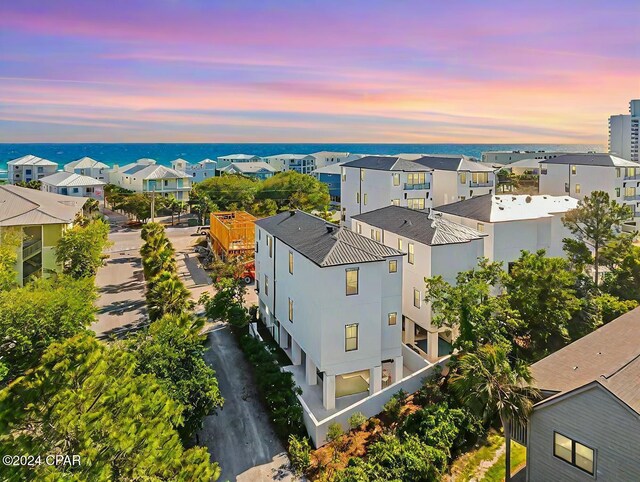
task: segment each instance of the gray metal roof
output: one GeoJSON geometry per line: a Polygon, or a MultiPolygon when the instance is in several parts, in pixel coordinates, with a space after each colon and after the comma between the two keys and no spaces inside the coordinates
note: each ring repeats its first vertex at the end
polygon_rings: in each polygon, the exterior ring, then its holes
{"type": "Polygon", "coordinates": [[[124,166],[128,168],[122,172],[126,175],[131,175],[135,174],[143,179],[169,179],[190,177],[185,173],[165,166],[154,164],[147,165],[143,164],[134,164],[132,167],[124,166]]]}
{"type": "Polygon", "coordinates": [[[58,164],[49,160],[32,155],[27,155],[7,162],[8,165],[27,165],[50,166],[57,166],[58,164]]]}
{"type": "Polygon", "coordinates": [[[492,172],[497,170],[488,164],[474,161],[464,156],[444,156],[416,154],[404,154],[395,156],[366,156],[343,164],[347,167],[363,168],[376,170],[397,171],[407,171],[411,172],[436,170],[455,171],[486,172],[492,172]]]}
{"type": "Polygon", "coordinates": [[[485,195],[477,196],[464,200],[449,204],[439,206],[433,210],[435,211],[455,215],[484,222],[491,222],[492,202],[492,194],[487,194],[485,195]]]}
{"type": "Polygon", "coordinates": [[[319,266],[323,267],[381,261],[390,256],[402,256],[401,252],[358,234],[346,228],[333,225],[320,218],[295,209],[256,221],[257,225],[319,266]]]}
{"type": "Polygon", "coordinates": [[[0,185],[0,226],[38,225],[45,224],[67,224],[72,222],[87,200],[87,198],[66,196],[10,185],[0,185]]]}
{"type": "Polygon", "coordinates": [[[370,225],[399,235],[427,245],[439,245],[465,243],[487,236],[474,229],[443,219],[438,216],[434,218],[424,211],[420,211],[398,206],[388,206],[376,210],[354,216],[352,218],[370,225]]]}
{"type": "Polygon", "coordinates": [[[256,173],[265,171],[268,172],[278,172],[277,170],[267,163],[263,161],[249,161],[251,162],[232,163],[220,169],[221,172],[229,172],[252,173],[256,173]]]}
{"type": "Polygon", "coordinates": [[[589,384],[595,381],[614,394],[640,414],[640,307],[627,313],[532,365],[531,370],[538,388],[544,391],[564,393],[589,384]]]}
{"type": "Polygon", "coordinates": [[[109,169],[109,166],[101,162],[96,160],[89,157],[84,157],[69,163],[64,166],[64,170],[71,170],[75,169],[80,168],[109,169]]]}
{"type": "Polygon", "coordinates": [[[592,166],[619,167],[636,167],[640,168],[640,163],[627,160],[609,154],[601,153],[575,153],[571,154],[562,155],[549,159],[543,159],[539,161],[544,164],[580,165],[592,166]]]}
{"type": "Polygon", "coordinates": [[[45,184],[60,187],[74,187],[97,186],[105,185],[107,183],[92,177],[64,171],[59,171],[43,178],[39,180],[45,184]]]}
{"type": "Polygon", "coordinates": [[[412,172],[421,171],[430,171],[431,169],[416,163],[412,161],[393,156],[366,156],[359,159],[347,162],[343,165],[346,167],[363,168],[375,170],[394,171],[408,171],[412,172]]]}

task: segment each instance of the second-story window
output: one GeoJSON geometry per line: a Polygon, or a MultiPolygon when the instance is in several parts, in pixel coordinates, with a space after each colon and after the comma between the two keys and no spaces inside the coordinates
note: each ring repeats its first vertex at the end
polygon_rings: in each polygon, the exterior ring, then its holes
{"type": "Polygon", "coordinates": [[[343,182],[346,181],[346,168],[342,167],[341,170],[341,179],[343,182]]]}
{"type": "Polygon", "coordinates": [[[459,176],[460,180],[460,184],[466,184],[467,180],[466,176],[466,172],[461,172],[459,176]]]}
{"type": "Polygon", "coordinates": [[[576,165],[572,165],[571,168],[571,174],[574,175],[577,173],[577,167],[576,165]]]}
{"type": "Polygon", "coordinates": [[[400,200],[398,199],[392,199],[391,201],[391,205],[398,206],[400,205],[400,200]]]}
{"type": "Polygon", "coordinates": [[[482,223],[477,223],[477,231],[482,232],[484,232],[484,224],[482,223]]]}
{"type": "Polygon", "coordinates": [[[389,263],[389,273],[396,273],[397,271],[397,260],[390,260],[389,263]]]}
{"type": "Polygon", "coordinates": [[[388,314],[388,325],[391,326],[396,325],[397,321],[397,313],[395,312],[393,312],[388,314]]]}
{"type": "Polygon", "coordinates": [[[268,236],[267,238],[267,242],[269,247],[269,257],[272,258],[273,256],[273,238],[272,236],[268,236]]]}
{"type": "Polygon", "coordinates": [[[353,351],[358,349],[358,324],[350,324],[345,326],[345,351],[353,351]]]}
{"type": "Polygon", "coordinates": [[[264,278],[264,285],[265,295],[268,296],[269,294],[269,279],[267,275],[265,273],[264,278]]]}
{"type": "Polygon", "coordinates": [[[400,251],[404,250],[403,249],[403,241],[400,237],[398,240],[398,244],[397,244],[399,252],[400,251]]]}
{"type": "Polygon", "coordinates": [[[365,178],[365,171],[366,170],[362,169],[360,171],[360,178],[362,182],[365,178]]]}
{"type": "Polygon", "coordinates": [[[400,184],[400,175],[399,173],[395,173],[392,175],[393,181],[393,185],[395,186],[399,186],[400,184]]]}
{"type": "Polygon", "coordinates": [[[414,264],[415,259],[414,252],[414,244],[412,243],[408,243],[408,263],[410,264],[414,264]]]}
{"type": "Polygon", "coordinates": [[[292,322],[293,322],[294,318],[294,306],[293,301],[290,297],[288,300],[288,311],[289,321],[292,322]]]}
{"type": "Polygon", "coordinates": [[[356,202],[359,203],[360,203],[360,192],[356,192],[356,202]]]}
{"type": "Polygon", "coordinates": [[[414,288],[414,294],[413,301],[414,307],[419,308],[421,307],[421,296],[420,291],[414,288]]]}
{"type": "Polygon", "coordinates": [[[579,184],[575,184],[575,193],[578,194],[581,192],[581,185],[579,184]]]}
{"type": "Polygon", "coordinates": [[[359,268],[351,268],[346,270],[346,296],[353,295],[357,295],[359,287],[359,268]]]}
{"type": "Polygon", "coordinates": [[[368,198],[367,193],[364,193],[363,196],[363,204],[366,205],[367,205],[367,202],[368,198]]]}
{"type": "Polygon", "coordinates": [[[293,274],[293,265],[294,261],[293,252],[289,251],[289,273],[292,274],[293,274]]]}

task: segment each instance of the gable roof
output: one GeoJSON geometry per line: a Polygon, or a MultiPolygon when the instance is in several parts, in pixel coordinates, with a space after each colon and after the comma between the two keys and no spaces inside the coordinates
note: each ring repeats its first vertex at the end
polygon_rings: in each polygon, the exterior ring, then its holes
{"type": "Polygon", "coordinates": [[[100,186],[104,185],[107,183],[89,176],[82,175],[65,171],[59,171],[39,180],[43,183],[59,187],[100,186]]]}
{"type": "Polygon", "coordinates": [[[75,161],[70,162],[64,166],[64,170],[85,169],[89,168],[100,169],[108,169],[109,166],[101,162],[96,160],[89,157],[83,157],[75,161]]]}
{"type": "Polygon", "coordinates": [[[243,160],[249,160],[259,158],[259,156],[244,154],[229,154],[231,155],[218,156],[218,159],[224,159],[243,160]]]}
{"type": "Polygon", "coordinates": [[[27,165],[50,166],[57,166],[58,164],[49,160],[32,155],[27,155],[8,161],[7,165],[27,165]]]}
{"type": "Polygon", "coordinates": [[[87,200],[83,197],[72,197],[56,194],[10,185],[0,185],[0,226],[40,225],[45,224],[67,224],[72,222],[87,200]]]}
{"type": "Polygon", "coordinates": [[[426,212],[393,205],[351,217],[354,219],[416,241],[430,246],[450,244],[465,243],[479,239],[487,235],[468,227],[443,219],[439,216],[433,218],[426,212]]]}
{"type": "Polygon", "coordinates": [[[350,161],[343,164],[345,167],[362,168],[387,171],[408,171],[412,172],[419,171],[431,171],[432,169],[409,160],[403,159],[396,156],[367,156],[350,161]]]}
{"type": "Polygon", "coordinates": [[[320,218],[298,210],[280,213],[276,215],[258,220],[256,224],[319,266],[323,267],[381,261],[391,256],[402,256],[401,252],[358,234],[346,228],[333,225],[320,218]]]}
{"type": "Polygon", "coordinates": [[[342,166],[343,166],[344,162],[339,162],[331,164],[316,169],[311,172],[313,174],[331,174],[340,175],[342,166]]]}
{"type": "Polygon", "coordinates": [[[314,159],[316,158],[312,155],[308,154],[276,154],[278,155],[273,155],[264,157],[264,159],[286,159],[295,160],[304,159],[311,158],[309,159],[314,159]]]}
{"type": "Polygon", "coordinates": [[[488,164],[474,161],[464,156],[429,155],[419,154],[399,154],[394,156],[366,156],[346,163],[345,166],[378,170],[405,171],[420,171],[431,170],[485,172],[492,172],[497,169],[488,164]]]}
{"type": "Polygon", "coordinates": [[[248,162],[232,163],[220,169],[221,172],[237,172],[250,174],[253,173],[263,172],[265,171],[274,173],[278,171],[270,165],[263,161],[252,161],[248,162]]]}
{"type": "Polygon", "coordinates": [[[562,213],[576,208],[578,200],[569,196],[533,195],[498,195],[486,194],[449,204],[436,207],[432,211],[463,217],[483,222],[500,222],[537,219],[551,217],[553,213],[562,213]]]}
{"type": "Polygon", "coordinates": [[[640,163],[627,160],[609,154],[601,153],[573,153],[558,156],[550,159],[544,159],[540,160],[541,163],[548,164],[575,165],[597,166],[614,167],[636,167],[640,168],[640,163]]]}
{"type": "Polygon", "coordinates": [[[185,173],[165,166],[154,164],[132,164],[124,167],[122,173],[126,175],[136,175],[143,179],[162,179],[183,178],[188,177],[185,173]]]}
{"type": "Polygon", "coordinates": [[[640,306],[532,365],[531,370],[537,387],[542,391],[564,393],[596,381],[640,414],[640,339],[640,306]]]}

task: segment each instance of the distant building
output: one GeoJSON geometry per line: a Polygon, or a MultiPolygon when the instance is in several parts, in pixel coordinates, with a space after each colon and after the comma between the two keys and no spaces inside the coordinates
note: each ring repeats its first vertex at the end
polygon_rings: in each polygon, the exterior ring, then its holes
{"type": "Polygon", "coordinates": [[[248,162],[232,163],[218,170],[222,174],[240,174],[245,176],[262,180],[272,177],[278,171],[265,162],[261,161],[257,162],[248,162]]]}
{"type": "Polygon", "coordinates": [[[60,271],[61,267],[56,260],[55,248],[58,241],[66,230],[71,227],[77,215],[82,211],[86,198],[74,198],[11,185],[0,185],[0,242],[2,242],[2,234],[10,230],[17,230],[22,237],[17,253],[17,281],[21,285],[31,277],[47,276],[51,273],[60,271]]]}
{"type": "Polygon", "coordinates": [[[552,158],[567,154],[573,154],[578,152],[554,151],[550,151],[518,150],[514,150],[512,151],[486,151],[481,153],[481,161],[487,163],[509,164],[513,162],[528,159],[532,159],[543,160],[552,158]]]}
{"type": "Polygon", "coordinates": [[[360,234],[406,254],[403,258],[403,295],[402,302],[403,324],[403,342],[411,346],[422,356],[433,362],[450,353],[452,340],[450,330],[435,327],[431,322],[432,316],[430,305],[425,300],[425,286],[424,279],[439,275],[452,284],[456,284],[457,273],[474,269],[484,253],[484,238],[488,235],[477,230],[424,212],[396,206],[389,206],[351,217],[351,229],[360,234]]]}
{"type": "Polygon", "coordinates": [[[173,169],[184,172],[191,177],[191,182],[201,182],[216,175],[217,162],[210,159],[205,159],[195,164],[192,164],[183,159],[175,159],[171,164],[173,169]]]}
{"type": "Polygon", "coordinates": [[[117,165],[110,171],[109,178],[112,184],[137,192],[146,193],[154,192],[158,195],[166,197],[173,196],[178,200],[183,201],[188,201],[191,188],[191,178],[186,173],[165,166],[157,165],[155,160],[151,159],[140,159],[135,162],[121,167],[117,165]]]}
{"type": "Polygon", "coordinates": [[[109,182],[108,176],[109,170],[109,166],[101,162],[95,160],[89,157],[84,157],[82,158],[67,164],[63,167],[65,172],[78,174],[84,176],[88,176],[102,181],[109,182]]]}
{"type": "Polygon", "coordinates": [[[332,206],[339,208],[341,200],[341,167],[342,163],[335,164],[330,164],[320,168],[315,169],[311,174],[322,183],[327,184],[329,191],[330,199],[332,206]]]}
{"type": "Polygon", "coordinates": [[[8,181],[11,185],[20,182],[27,182],[40,180],[42,178],[57,171],[58,165],[57,163],[32,155],[28,155],[8,161],[8,181]]]}
{"type": "Polygon", "coordinates": [[[92,177],[63,171],[60,171],[41,179],[41,190],[45,192],[58,194],[68,196],[92,198],[101,201],[104,199],[104,188],[105,182],[92,177]]]}
{"type": "Polygon", "coordinates": [[[640,161],[639,151],[640,131],[640,99],[630,101],[628,115],[614,115],[609,117],[609,153],[610,153],[623,159],[638,162],[640,161]]]}
{"type": "Polygon", "coordinates": [[[316,169],[324,168],[324,167],[332,165],[339,164],[353,160],[358,159],[366,156],[363,154],[354,154],[347,152],[322,151],[309,154],[315,158],[315,163],[316,169]]]}
{"type": "Polygon", "coordinates": [[[262,161],[261,157],[253,155],[241,154],[232,154],[228,155],[222,156],[217,157],[218,163],[225,164],[231,163],[252,162],[257,162],[262,161]]]}
{"type": "Polygon", "coordinates": [[[540,176],[539,187],[540,193],[555,195],[569,195],[578,199],[582,199],[595,191],[606,191],[611,198],[622,204],[628,205],[635,212],[635,226],[640,220],[640,163],[627,160],[609,154],[595,153],[587,154],[570,154],[550,159],[540,163],[540,176]]]}
{"type": "Polygon", "coordinates": [[[544,248],[548,256],[557,257],[565,257],[562,239],[572,236],[562,223],[563,215],[577,206],[578,200],[567,195],[563,196],[538,195],[534,196],[503,194],[505,195],[485,195],[434,208],[434,214],[441,214],[444,219],[464,225],[487,235],[484,241],[484,256],[491,261],[501,262],[506,269],[521,256],[521,250],[533,252],[544,248]]]}
{"type": "Polygon", "coordinates": [[[514,431],[515,440],[527,446],[526,480],[530,482],[565,481],[590,481],[615,482],[640,480],[640,308],[636,308],[532,365],[531,370],[536,385],[544,398],[535,404],[526,429],[519,428],[514,431]]]}
{"type": "Polygon", "coordinates": [[[278,171],[282,172],[293,171],[303,174],[310,174],[316,167],[316,160],[314,156],[302,154],[280,154],[277,155],[265,157],[264,160],[266,162],[278,171]]]}

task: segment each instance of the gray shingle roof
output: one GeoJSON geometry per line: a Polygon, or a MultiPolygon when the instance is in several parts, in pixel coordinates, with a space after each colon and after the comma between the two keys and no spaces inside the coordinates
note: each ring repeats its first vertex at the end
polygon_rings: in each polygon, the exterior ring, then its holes
{"type": "Polygon", "coordinates": [[[354,219],[427,245],[437,245],[465,243],[482,238],[487,235],[468,227],[438,217],[432,218],[427,212],[414,210],[405,207],[395,206],[389,206],[351,217],[354,219]]]}
{"type": "Polygon", "coordinates": [[[547,164],[577,165],[596,166],[621,167],[640,167],[640,164],[636,162],[626,160],[609,154],[601,153],[576,153],[572,154],[561,155],[554,158],[539,161],[542,163],[547,164]]]}
{"type": "Polygon", "coordinates": [[[466,218],[473,219],[483,222],[491,222],[492,200],[492,194],[487,194],[485,195],[477,196],[461,201],[445,205],[439,206],[433,210],[440,212],[455,215],[466,218]]]}
{"type": "Polygon", "coordinates": [[[356,233],[346,228],[333,225],[320,218],[301,211],[296,210],[291,212],[285,212],[256,221],[257,225],[321,267],[360,263],[381,261],[390,256],[402,256],[400,252],[356,233]]]}
{"type": "Polygon", "coordinates": [[[44,192],[12,185],[0,185],[0,226],[11,226],[53,224],[67,224],[72,222],[87,200],[83,197],[73,197],[44,192]]]}
{"type": "Polygon", "coordinates": [[[640,307],[623,315],[582,338],[561,349],[532,365],[531,370],[538,388],[544,391],[564,393],[596,381],[640,414],[640,307]]]}
{"type": "Polygon", "coordinates": [[[492,172],[496,169],[487,164],[473,161],[463,156],[448,156],[426,155],[417,154],[419,155],[406,155],[406,158],[401,155],[397,156],[368,156],[345,163],[346,167],[366,168],[367,169],[393,171],[425,171],[434,170],[457,171],[492,172]]]}
{"type": "Polygon", "coordinates": [[[409,171],[413,172],[418,171],[430,171],[431,169],[422,165],[418,164],[413,161],[408,160],[397,157],[387,156],[366,156],[359,159],[347,162],[343,165],[347,167],[364,168],[368,169],[390,171],[409,171]]]}

